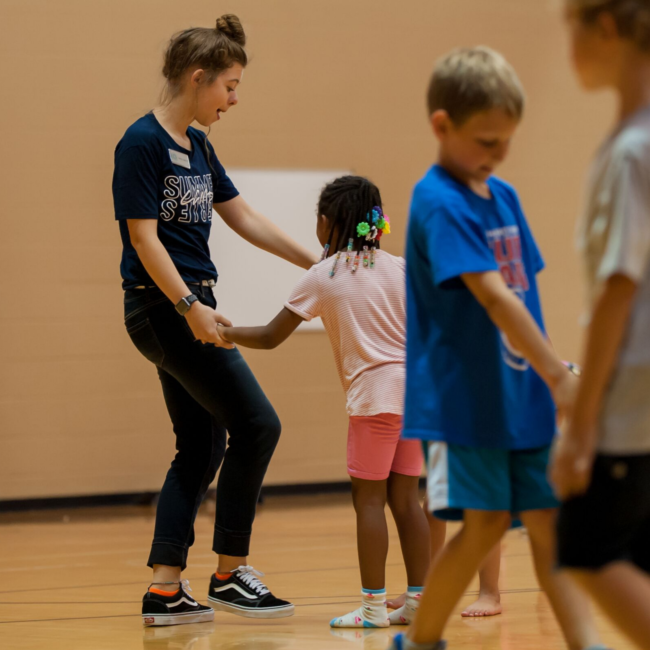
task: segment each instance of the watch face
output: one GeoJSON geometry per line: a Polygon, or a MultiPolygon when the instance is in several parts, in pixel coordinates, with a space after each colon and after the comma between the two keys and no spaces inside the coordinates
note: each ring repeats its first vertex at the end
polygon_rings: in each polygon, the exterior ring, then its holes
{"type": "Polygon", "coordinates": [[[192,294],[192,295],[183,298],[176,304],[176,309],[179,314],[184,315],[188,312],[193,302],[198,301],[197,297],[192,294]]]}

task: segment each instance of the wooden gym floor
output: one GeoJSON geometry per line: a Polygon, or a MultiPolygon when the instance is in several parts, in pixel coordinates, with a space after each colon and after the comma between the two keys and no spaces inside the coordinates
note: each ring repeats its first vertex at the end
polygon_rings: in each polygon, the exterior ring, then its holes
{"type": "MultiPolygon", "coordinates": [[[[397,629],[365,631],[329,629],[328,620],[358,607],[360,588],[356,556],[354,515],[348,494],[311,497],[275,497],[260,507],[255,527],[251,563],[266,574],[265,580],[275,594],[296,603],[295,617],[265,622],[216,613],[214,623],[143,629],[140,616],[140,603],[150,576],[145,564],[153,527],[152,507],[112,508],[0,515],[0,649],[5,650],[41,649],[92,650],[285,650],[384,650],[397,629]]],[[[467,620],[455,614],[447,632],[451,650],[558,650],[565,647],[544,596],[540,592],[534,576],[525,535],[514,530],[507,535],[503,548],[502,579],[504,614],[495,618],[467,620]]],[[[185,577],[190,579],[194,597],[205,604],[209,574],[216,568],[211,548],[213,512],[207,503],[197,517],[196,538],[185,577]]],[[[401,564],[396,531],[391,524],[391,546],[387,570],[388,593],[395,596],[405,588],[405,574],[401,564]]],[[[618,650],[632,650],[600,615],[599,622],[605,641],[618,650]]],[[[478,587],[473,583],[461,605],[470,603],[478,587]]]]}

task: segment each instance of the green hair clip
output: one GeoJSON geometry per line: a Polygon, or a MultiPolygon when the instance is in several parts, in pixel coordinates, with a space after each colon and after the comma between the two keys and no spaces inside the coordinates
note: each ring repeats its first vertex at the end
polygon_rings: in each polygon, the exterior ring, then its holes
{"type": "Polygon", "coordinates": [[[357,232],[358,236],[363,237],[365,237],[370,231],[370,227],[369,223],[365,222],[360,222],[357,226],[357,232]]]}

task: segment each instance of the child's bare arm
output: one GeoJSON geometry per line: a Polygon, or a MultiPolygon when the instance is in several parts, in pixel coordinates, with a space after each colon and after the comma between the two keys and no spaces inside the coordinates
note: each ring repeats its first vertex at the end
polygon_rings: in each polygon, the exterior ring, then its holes
{"type": "Polygon", "coordinates": [[[552,478],[559,496],[563,498],[582,493],[589,483],[592,463],[596,442],[596,423],[602,404],[602,398],[612,375],[619,349],[623,339],[638,286],[625,275],[617,274],[608,279],[594,309],[591,322],[587,332],[583,360],[582,378],[579,386],[570,424],[564,433],[554,456],[552,478]]]}
{"type": "MultiPolygon", "coordinates": [[[[568,374],[566,368],[542,332],[524,304],[508,287],[498,271],[488,271],[490,272],[462,274],[462,279],[473,295],[486,310],[491,320],[508,338],[512,344],[526,359],[553,391],[561,381],[565,381],[568,374]]],[[[563,406],[558,403],[558,409],[563,406]]]]}
{"type": "Polygon", "coordinates": [[[273,349],[286,340],[304,320],[288,308],[284,308],[273,320],[265,326],[251,327],[220,327],[219,331],[224,340],[246,347],[258,349],[273,349]]]}

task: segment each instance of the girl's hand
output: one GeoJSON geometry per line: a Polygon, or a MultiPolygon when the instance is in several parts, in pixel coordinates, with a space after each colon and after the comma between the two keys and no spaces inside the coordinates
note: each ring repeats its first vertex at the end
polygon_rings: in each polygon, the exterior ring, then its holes
{"type": "Polygon", "coordinates": [[[571,423],[565,432],[558,437],[553,449],[549,473],[550,480],[559,499],[564,500],[583,494],[589,486],[595,452],[595,436],[593,431],[579,431],[580,427],[571,423]]]}
{"type": "Polygon", "coordinates": [[[185,317],[196,339],[204,343],[211,343],[218,347],[222,347],[228,349],[234,348],[234,345],[224,340],[220,335],[218,329],[218,324],[223,324],[228,326],[232,326],[231,322],[223,316],[211,308],[197,301],[193,303],[185,317]]]}

